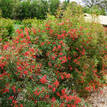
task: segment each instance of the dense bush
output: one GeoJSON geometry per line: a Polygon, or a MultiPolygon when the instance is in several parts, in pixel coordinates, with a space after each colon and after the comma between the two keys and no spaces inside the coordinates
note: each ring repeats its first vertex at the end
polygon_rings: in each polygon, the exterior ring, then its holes
{"type": "Polygon", "coordinates": [[[30,1],[26,1],[20,2],[19,3],[14,10],[13,16],[17,19],[22,19],[20,20],[28,18],[32,18],[36,17],[38,19],[45,19],[48,12],[52,13],[50,14],[55,14],[58,7],[59,7],[59,2],[60,4],[59,0],[55,1],[51,0],[47,1],[48,0],[35,0],[31,2],[30,1]]]}
{"type": "Polygon", "coordinates": [[[34,26],[35,24],[37,27],[41,24],[42,24],[43,21],[35,18],[31,19],[24,19],[22,22],[22,23],[25,27],[29,27],[30,28],[34,26]]]}
{"type": "Polygon", "coordinates": [[[2,16],[2,12],[0,8],[0,19],[2,16]]]}
{"type": "Polygon", "coordinates": [[[44,0],[35,0],[31,1],[29,0],[23,1],[15,0],[17,1],[11,0],[0,0],[0,10],[1,8],[3,15],[2,13],[2,17],[7,18],[17,19],[20,20],[30,18],[32,18],[36,17],[38,19],[45,19],[48,12],[50,12],[50,14],[54,14],[55,16],[56,11],[59,6],[59,2],[60,4],[59,0],[48,0],[50,1],[44,0]]]}
{"type": "Polygon", "coordinates": [[[32,17],[36,17],[38,19],[45,19],[48,12],[49,5],[47,1],[48,0],[35,0],[37,1],[33,0],[35,1],[31,3],[31,9],[32,17]]]}
{"type": "Polygon", "coordinates": [[[1,8],[3,15],[2,13],[2,17],[7,18],[12,18],[12,14],[15,4],[15,0],[0,0],[0,10],[1,8]]]}
{"type": "Polygon", "coordinates": [[[20,19],[20,20],[29,18],[33,18],[36,17],[38,19],[45,19],[48,11],[49,6],[49,2],[48,4],[47,0],[33,0],[32,2],[28,0],[26,1],[25,1],[17,3],[16,7],[14,8],[13,17],[16,19],[20,19]]]}
{"type": "Polygon", "coordinates": [[[60,4],[60,0],[49,0],[49,8],[50,14],[55,15],[57,11],[57,9],[58,9],[60,4]]]}
{"type": "Polygon", "coordinates": [[[30,18],[31,17],[31,13],[30,8],[31,10],[30,5],[30,1],[21,1],[23,2],[18,2],[14,8],[12,15],[14,19],[18,19],[23,20],[21,19],[30,18]]]}
{"type": "Polygon", "coordinates": [[[7,40],[9,40],[7,39],[12,37],[12,33],[14,32],[14,27],[13,23],[14,23],[12,20],[8,19],[0,18],[0,38],[4,40],[2,41],[7,40]]]}
{"type": "Polygon", "coordinates": [[[81,100],[84,94],[86,95],[92,91],[96,91],[102,84],[103,77],[103,73],[102,68],[104,55],[107,51],[106,42],[107,38],[104,35],[103,29],[101,25],[94,23],[86,23],[81,12],[77,9],[78,17],[77,14],[73,14],[70,8],[67,8],[67,11],[63,15],[62,19],[53,17],[49,15],[46,20],[39,22],[39,24],[33,22],[33,27],[26,28],[23,30],[18,28],[12,41],[4,43],[0,49],[0,100],[1,98],[0,106],[4,107],[8,106],[31,107],[69,107],[84,106],[81,100]]]}
{"type": "Polygon", "coordinates": [[[26,28],[26,26],[31,27],[32,27],[32,24],[37,22],[37,19],[35,18],[33,19],[24,19],[22,22],[22,23],[26,28]]]}

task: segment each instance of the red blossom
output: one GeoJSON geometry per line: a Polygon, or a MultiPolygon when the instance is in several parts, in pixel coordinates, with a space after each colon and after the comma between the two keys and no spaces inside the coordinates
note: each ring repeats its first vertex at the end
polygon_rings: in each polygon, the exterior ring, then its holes
{"type": "Polygon", "coordinates": [[[49,98],[50,96],[49,95],[45,95],[45,98],[49,98]]]}
{"type": "Polygon", "coordinates": [[[91,91],[91,87],[85,87],[85,90],[89,91],[90,93],[91,91]]]}
{"type": "Polygon", "coordinates": [[[62,74],[61,77],[62,81],[64,78],[64,76],[62,74]]]}
{"type": "Polygon", "coordinates": [[[23,104],[20,104],[20,107],[23,107],[23,104]]]}
{"type": "Polygon", "coordinates": [[[2,92],[4,93],[8,92],[9,94],[9,89],[6,89],[2,92]]]}
{"type": "Polygon", "coordinates": [[[20,65],[17,69],[21,71],[23,70],[21,66],[20,65]]]}
{"type": "Polygon", "coordinates": [[[15,94],[16,91],[16,86],[13,86],[12,89],[15,94]]]}
{"type": "Polygon", "coordinates": [[[54,102],[56,101],[56,98],[54,97],[52,97],[51,101],[54,102]]]}
{"type": "Polygon", "coordinates": [[[15,100],[13,100],[12,103],[15,104],[18,102],[15,100]]]}
{"type": "Polygon", "coordinates": [[[48,85],[48,88],[52,88],[52,86],[50,85],[48,85]]]}
{"type": "Polygon", "coordinates": [[[4,45],[3,48],[5,51],[8,47],[8,45],[4,45]]]}
{"type": "Polygon", "coordinates": [[[52,91],[55,92],[56,90],[56,88],[52,88],[52,91]]]}
{"type": "Polygon", "coordinates": [[[36,30],[33,28],[32,27],[32,31],[35,35],[36,34],[36,30]]]}
{"type": "Polygon", "coordinates": [[[25,37],[24,36],[23,31],[20,35],[21,38],[25,37]]]}
{"type": "Polygon", "coordinates": [[[81,99],[79,97],[75,96],[75,100],[74,104],[77,104],[81,102],[81,99]]]}
{"type": "Polygon", "coordinates": [[[60,93],[58,92],[55,93],[57,94],[55,95],[60,96],[60,93]]]}
{"type": "Polygon", "coordinates": [[[63,53],[59,53],[59,55],[63,55],[63,53]]]}
{"type": "Polygon", "coordinates": [[[61,49],[61,45],[58,45],[58,49],[61,49]]]}
{"type": "Polygon", "coordinates": [[[28,74],[28,71],[26,71],[22,72],[26,75],[28,74]]]}
{"type": "Polygon", "coordinates": [[[39,91],[39,93],[36,89],[34,93],[34,94],[38,96],[40,96],[38,95],[42,92],[39,91]]]}
{"type": "Polygon", "coordinates": [[[59,107],[65,107],[64,104],[65,103],[61,103],[59,107]]]}
{"type": "Polygon", "coordinates": [[[52,51],[55,51],[56,50],[56,46],[55,46],[52,51]]]}
{"type": "Polygon", "coordinates": [[[34,103],[37,104],[37,100],[35,100],[34,103]]]}
{"type": "Polygon", "coordinates": [[[62,89],[61,91],[62,95],[65,95],[66,94],[65,90],[67,89],[62,89]]]}
{"type": "Polygon", "coordinates": [[[11,96],[7,99],[12,99],[12,101],[14,97],[12,96],[11,96]]]}
{"type": "Polygon", "coordinates": [[[71,78],[71,74],[67,74],[65,75],[67,79],[71,78]]]}
{"type": "Polygon", "coordinates": [[[41,83],[43,84],[47,83],[46,75],[44,75],[40,80],[41,83]]]}
{"type": "Polygon", "coordinates": [[[57,89],[58,85],[59,87],[59,81],[57,80],[53,83],[57,89]]]}

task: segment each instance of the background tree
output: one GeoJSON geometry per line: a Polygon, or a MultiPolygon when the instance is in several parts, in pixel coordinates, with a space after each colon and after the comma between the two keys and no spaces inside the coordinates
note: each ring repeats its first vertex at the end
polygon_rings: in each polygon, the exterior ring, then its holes
{"type": "Polygon", "coordinates": [[[49,8],[50,14],[55,15],[60,3],[60,0],[49,0],[48,4],[49,2],[49,8]]]}
{"type": "Polygon", "coordinates": [[[48,4],[47,0],[32,0],[34,1],[26,0],[28,1],[24,1],[17,3],[17,4],[14,9],[13,15],[14,19],[20,19],[21,20],[29,18],[34,18],[35,17],[39,19],[44,19],[46,17],[48,10],[48,4]]]}
{"type": "Polygon", "coordinates": [[[88,8],[94,8],[94,11],[96,7],[102,11],[103,14],[107,13],[107,0],[82,0],[86,7],[87,6],[88,8]],[[104,11],[105,11],[105,12],[104,11]],[[104,13],[103,12],[104,12],[104,13]]]}
{"type": "Polygon", "coordinates": [[[97,6],[92,6],[91,8],[87,7],[88,6],[83,7],[83,12],[86,13],[99,15],[105,15],[106,13],[105,14],[105,9],[103,8],[99,8],[99,6],[95,5],[97,6]]]}
{"type": "Polygon", "coordinates": [[[15,7],[13,12],[12,15],[14,19],[20,19],[21,20],[25,18],[30,18],[31,14],[30,16],[31,13],[30,8],[30,2],[28,1],[24,1],[22,2],[18,2],[15,7]]]}
{"type": "Polygon", "coordinates": [[[97,5],[101,5],[101,3],[102,3],[107,0],[82,0],[86,6],[91,7],[97,5]]]}
{"type": "Polygon", "coordinates": [[[0,0],[0,8],[3,14],[1,15],[5,18],[12,18],[12,15],[13,9],[15,5],[15,0],[0,0]]]}
{"type": "Polygon", "coordinates": [[[44,19],[46,17],[48,10],[49,7],[48,2],[47,0],[33,0],[33,2],[31,2],[31,10],[30,8],[31,12],[31,17],[34,18],[35,17],[39,19],[44,19]]]}

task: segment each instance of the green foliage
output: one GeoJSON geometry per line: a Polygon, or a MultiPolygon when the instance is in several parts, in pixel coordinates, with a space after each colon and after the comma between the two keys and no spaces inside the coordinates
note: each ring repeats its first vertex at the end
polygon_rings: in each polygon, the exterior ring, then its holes
{"type": "Polygon", "coordinates": [[[21,20],[26,18],[30,18],[31,17],[31,13],[30,8],[31,10],[30,5],[30,1],[26,0],[28,1],[23,1],[16,4],[18,5],[15,6],[12,16],[13,14],[14,19],[20,19],[21,20]]]}
{"type": "Polygon", "coordinates": [[[31,3],[31,7],[32,17],[35,17],[39,19],[43,19],[47,17],[46,16],[48,11],[48,4],[47,0],[35,0],[31,3]]]}
{"type": "Polygon", "coordinates": [[[2,17],[7,18],[12,18],[12,15],[13,9],[15,5],[15,1],[13,0],[0,0],[0,8],[2,11],[2,17]]]}
{"type": "Polygon", "coordinates": [[[82,0],[86,7],[90,8],[98,6],[97,7],[100,9],[98,10],[103,10],[103,13],[106,13],[107,9],[107,0],[82,0]]]}
{"type": "Polygon", "coordinates": [[[37,26],[39,30],[40,23],[41,25],[43,21],[36,18],[32,18],[34,19],[26,19],[22,20],[22,23],[20,23],[26,27],[33,28],[31,27],[37,26]]]}
{"type": "Polygon", "coordinates": [[[12,37],[12,33],[14,32],[14,28],[13,24],[14,22],[10,19],[8,19],[0,18],[0,38],[2,38],[4,40],[9,40],[7,39],[12,37]]]}
{"type": "Polygon", "coordinates": [[[59,0],[54,0],[56,1],[52,0],[49,1],[45,0],[34,0],[31,2],[30,0],[24,1],[21,2],[16,0],[17,1],[11,0],[1,0],[0,3],[0,9],[2,10],[3,14],[2,16],[5,18],[11,18],[20,20],[29,18],[33,18],[36,17],[38,19],[45,19],[48,12],[50,12],[50,14],[55,15],[56,12],[60,2],[59,0]]]}
{"type": "Polygon", "coordinates": [[[66,8],[68,4],[65,0],[62,4],[63,9],[66,10],[66,8]]]}
{"type": "Polygon", "coordinates": [[[79,5],[75,2],[70,2],[72,3],[69,3],[66,9],[67,11],[66,10],[64,14],[66,18],[67,16],[68,14],[68,17],[70,16],[74,16],[77,17],[83,14],[82,8],[83,7],[79,5]],[[70,13],[68,13],[68,12],[69,12],[70,13]]]}
{"type": "Polygon", "coordinates": [[[97,6],[92,6],[91,8],[87,7],[83,7],[83,12],[86,13],[99,15],[105,15],[106,14],[104,8],[100,8],[97,6]]]}
{"type": "Polygon", "coordinates": [[[60,3],[60,0],[49,0],[49,7],[50,13],[51,15],[55,15],[60,3]]]}
{"type": "Polygon", "coordinates": [[[35,17],[39,19],[44,19],[46,16],[48,9],[48,4],[46,0],[33,0],[32,2],[28,0],[27,1],[19,2],[14,9],[13,16],[15,19],[21,19],[19,20],[30,18],[34,18],[35,17]]]}
{"type": "Polygon", "coordinates": [[[2,10],[0,8],[0,19],[2,16],[2,10]]]}
{"type": "Polygon", "coordinates": [[[24,19],[22,22],[22,24],[26,27],[32,27],[32,26],[33,23],[37,23],[38,20],[35,18],[33,19],[24,19]]]}

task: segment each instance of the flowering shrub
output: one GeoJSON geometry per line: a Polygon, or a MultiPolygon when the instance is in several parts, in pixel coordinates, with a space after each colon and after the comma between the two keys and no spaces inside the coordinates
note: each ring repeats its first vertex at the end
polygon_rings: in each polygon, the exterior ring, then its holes
{"type": "Polygon", "coordinates": [[[49,16],[42,24],[38,25],[34,24],[32,28],[18,29],[17,30],[14,37],[11,41],[4,43],[0,49],[0,100],[1,98],[0,105],[3,107],[9,106],[22,107],[32,107],[36,106],[43,107],[68,107],[85,106],[81,104],[81,97],[86,94],[92,91],[97,91],[98,87],[102,85],[103,76],[104,72],[102,71],[103,67],[102,68],[103,62],[103,58],[107,51],[106,42],[106,35],[105,37],[101,26],[91,22],[92,28],[88,28],[90,24],[83,21],[78,20],[78,18],[73,16],[65,17],[71,14],[65,14],[62,19],[56,19],[55,17],[49,16]],[[99,26],[100,29],[94,29],[99,26]]]}

